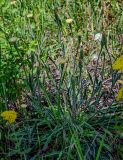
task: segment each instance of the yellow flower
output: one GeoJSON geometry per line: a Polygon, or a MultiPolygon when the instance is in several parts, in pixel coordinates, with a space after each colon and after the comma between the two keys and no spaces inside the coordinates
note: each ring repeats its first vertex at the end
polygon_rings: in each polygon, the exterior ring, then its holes
{"type": "Polygon", "coordinates": [[[118,58],[117,59],[113,64],[112,67],[114,70],[118,70],[123,71],[123,55],[118,58]]]}
{"type": "Polygon", "coordinates": [[[71,24],[73,21],[73,19],[66,19],[66,23],[71,24]]]}
{"type": "Polygon", "coordinates": [[[118,92],[116,99],[118,101],[123,100],[123,86],[118,92]]]}
{"type": "Polygon", "coordinates": [[[17,112],[16,112],[12,110],[7,110],[9,111],[5,111],[1,113],[1,117],[3,117],[3,119],[8,121],[10,124],[14,122],[15,122],[15,121],[17,117],[17,112]]]}

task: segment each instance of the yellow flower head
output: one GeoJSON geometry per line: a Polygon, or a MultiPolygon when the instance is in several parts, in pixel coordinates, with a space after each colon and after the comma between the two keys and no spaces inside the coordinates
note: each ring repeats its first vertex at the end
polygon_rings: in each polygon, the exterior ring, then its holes
{"type": "Polygon", "coordinates": [[[1,113],[1,117],[3,117],[3,119],[8,121],[10,124],[14,122],[15,122],[15,121],[17,117],[17,112],[16,112],[12,110],[7,110],[9,111],[5,111],[1,113]]]}
{"type": "Polygon", "coordinates": [[[118,58],[117,59],[113,64],[112,67],[114,70],[118,70],[123,71],[123,55],[118,58]]]}
{"type": "Polygon", "coordinates": [[[116,99],[118,101],[123,100],[123,86],[118,92],[116,99]]]}
{"type": "Polygon", "coordinates": [[[73,21],[73,19],[66,19],[66,23],[71,24],[73,21]]]}

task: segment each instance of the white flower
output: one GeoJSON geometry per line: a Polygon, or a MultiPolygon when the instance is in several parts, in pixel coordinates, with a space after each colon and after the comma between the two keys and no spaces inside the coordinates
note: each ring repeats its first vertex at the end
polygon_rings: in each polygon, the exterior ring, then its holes
{"type": "Polygon", "coordinates": [[[10,43],[16,43],[18,40],[18,38],[16,37],[11,37],[9,40],[10,43]]]}
{"type": "Polygon", "coordinates": [[[95,61],[99,60],[98,59],[98,55],[97,54],[93,54],[92,56],[92,60],[95,61]]]}
{"type": "Polygon", "coordinates": [[[94,35],[94,40],[97,41],[101,42],[102,41],[102,37],[103,37],[102,33],[98,33],[94,35]]]}
{"type": "Polygon", "coordinates": [[[17,1],[14,0],[9,3],[12,5],[16,5],[17,1]]]}
{"type": "Polygon", "coordinates": [[[32,18],[33,16],[32,12],[31,14],[30,12],[28,15],[27,13],[27,18],[32,18]]]}

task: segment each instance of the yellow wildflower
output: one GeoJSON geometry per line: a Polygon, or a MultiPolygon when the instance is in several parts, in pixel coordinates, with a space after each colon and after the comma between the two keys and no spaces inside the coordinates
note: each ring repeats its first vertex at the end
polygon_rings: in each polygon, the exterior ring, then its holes
{"type": "Polygon", "coordinates": [[[113,64],[112,67],[114,70],[118,70],[123,71],[123,55],[118,58],[117,59],[113,64]]]}
{"type": "Polygon", "coordinates": [[[5,111],[1,113],[1,117],[3,117],[3,119],[8,121],[10,124],[14,122],[15,122],[15,121],[17,117],[17,112],[16,112],[12,110],[7,110],[9,111],[5,111]]]}
{"type": "Polygon", "coordinates": [[[73,21],[73,19],[66,19],[66,23],[71,24],[73,21]]]}
{"type": "Polygon", "coordinates": [[[118,92],[116,99],[118,101],[123,100],[123,86],[118,92]]]}

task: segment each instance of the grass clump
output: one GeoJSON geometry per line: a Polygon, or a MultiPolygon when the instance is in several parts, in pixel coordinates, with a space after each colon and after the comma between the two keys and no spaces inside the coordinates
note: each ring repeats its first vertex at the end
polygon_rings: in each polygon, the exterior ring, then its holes
{"type": "Polygon", "coordinates": [[[47,159],[65,159],[96,160],[123,159],[122,148],[123,119],[122,98],[121,92],[122,88],[122,64],[118,61],[122,56],[122,2],[118,1],[109,1],[105,2],[99,1],[65,1],[61,0],[55,1],[40,1],[36,0],[26,1],[18,1],[2,0],[0,3],[0,43],[0,101],[1,116],[7,113],[7,117],[3,116],[0,119],[1,123],[0,128],[0,155],[2,159],[16,159],[20,160],[47,159]],[[115,101],[120,93],[120,101],[115,101]],[[120,56],[115,62],[113,61],[120,56]],[[16,115],[9,114],[10,112],[16,115]]]}

